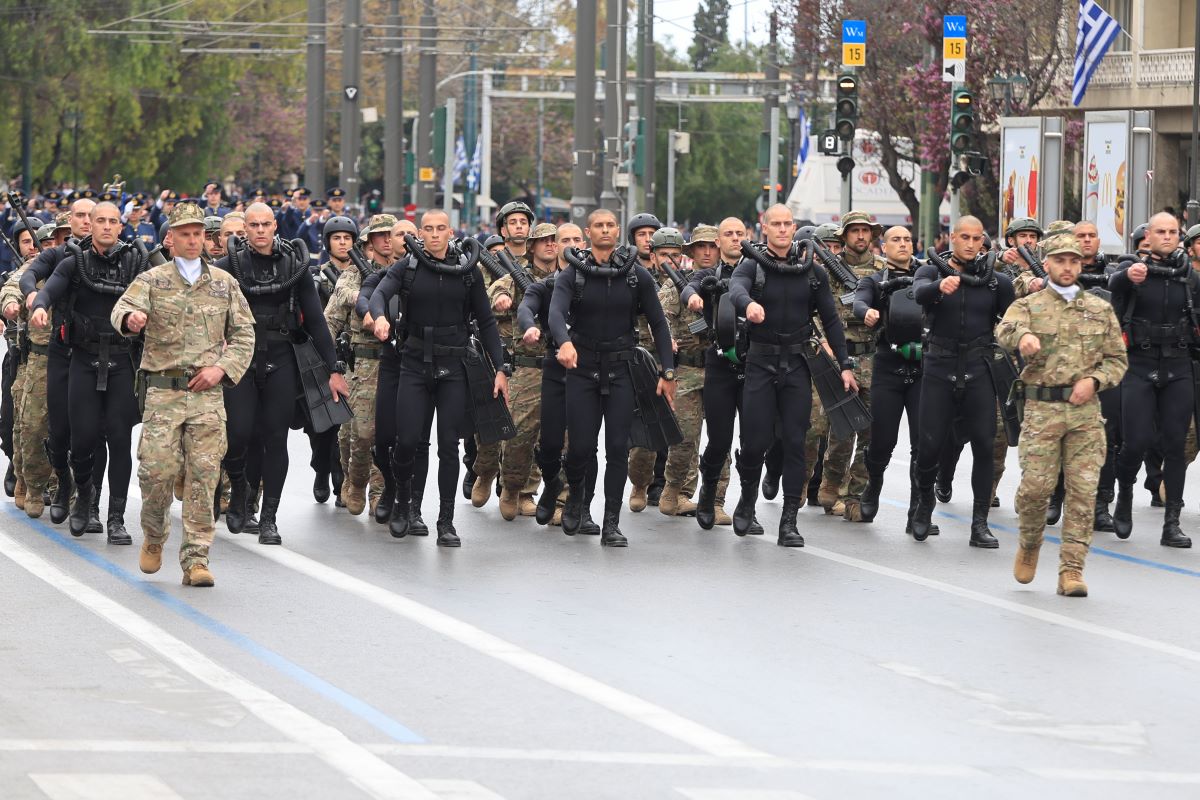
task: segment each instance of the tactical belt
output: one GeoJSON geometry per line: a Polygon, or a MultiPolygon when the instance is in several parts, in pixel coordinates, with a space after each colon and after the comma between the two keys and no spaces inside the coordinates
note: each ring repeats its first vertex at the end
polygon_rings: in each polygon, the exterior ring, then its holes
{"type": "Polygon", "coordinates": [[[413,355],[419,354],[423,362],[431,369],[436,358],[462,358],[466,356],[468,350],[466,346],[452,346],[435,344],[434,339],[438,336],[447,336],[455,334],[463,334],[465,330],[464,326],[427,326],[421,329],[424,335],[424,339],[413,335],[408,336],[404,342],[404,349],[413,355]]]}
{"type": "Polygon", "coordinates": [[[292,342],[292,330],[286,330],[283,331],[276,329],[259,330],[258,326],[255,326],[256,343],[260,344],[272,342],[292,342]]]}
{"type": "Polygon", "coordinates": [[[48,356],[50,348],[48,344],[43,345],[30,342],[28,346],[29,352],[45,356],[48,356]]]}
{"type": "Polygon", "coordinates": [[[519,355],[513,355],[512,360],[513,367],[526,367],[542,369],[544,361],[543,357],[539,357],[519,355]]]}
{"type": "Polygon", "coordinates": [[[1025,388],[1025,393],[1026,399],[1030,399],[1047,402],[1069,402],[1071,396],[1073,392],[1073,386],[1027,386],[1025,388]]]}
{"type": "Polygon", "coordinates": [[[873,354],[876,350],[876,344],[873,342],[857,342],[847,341],[847,350],[849,356],[860,356],[873,354]]]}
{"type": "Polygon", "coordinates": [[[158,372],[145,372],[145,384],[149,387],[181,391],[192,391],[187,387],[193,374],[190,370],[172,369],[158,372]]]}
{"type": "Polygon", "coordinates": [[[354,345],[353,352],[355,358],[378,359],[382,358],[383,349],[382,345],[378,346],[366,345],[354,345]]]}
{"type": "Polygon", "coordinates": [[[982,350],[990,347],[994,340],[991,334],[985,334],[975,339],[965,342],[952,338],[931,336],[928,338],[929,346],[928,354],[944,356],[957,356],[964,353],[968,354],[973,350],[982,350]]]}
{"type": "Polygon", "coordinates": [[[1135,319],[1130,321],[1126,329],[1125,338],[1130,349],[1148,350],[1155,347],[1165,350],[1175,350],[1186,351],[1190,340],[1194,337],[1190,334],[1189,327],[1186,323],[1169,324],[1151,324],[1135,319]]]}
{"type": "Polygon", "coordinates": [[[676,353],[675,360],[676,367],[703,367],[705,363],[705,355],[704,351],[694,351],[690,350],[676,353]]]}
{"type": "Polygon", "coordinates": [[[768,356],[784,356],[783,361],[787,361],[786,356],[792,354],[805,353],[813,331],[812,325],[806,325],[791,334],[775,334],[772,341],[755,338],[751,338],[747,355],[768,356]]]}
{"type": "Polygon", "coordinates": [[[635,341],[630,335],[612,340],[597,340],[572,332],[571,340],[578,350],[578,368],[584,367],[585,362],[590,366],[594,366],[601,395],[609,395],[610,389],[609,367],[615,362],[633,362],[635,358],[635,341]]]}
{"type": "Polygon", "coordinates": [[[94,366],[97,368],[96,391],[106,391],[107,387],[110,365],[115,366],[115,362],[109,362],[110,355],[117,353],[129,356],[131,343],[128,339],[112,334],[104,334],[100,338],[72,343],[73,352],[83,352],[95,358],[94,366]]]}

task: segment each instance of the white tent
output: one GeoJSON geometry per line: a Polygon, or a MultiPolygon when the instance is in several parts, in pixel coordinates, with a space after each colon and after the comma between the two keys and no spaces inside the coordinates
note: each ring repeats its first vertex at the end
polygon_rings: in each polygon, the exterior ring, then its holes
{"type": "MultiPolygon", "coordinates": [[[[875,222],[885,226],[914,224],[909,211],[889,183],[887,174],[880,162],[876,133],[859,130],[854,145],[855,167],[851,174],[852,209],[869,212],[875,222]]],[[[817,136],[810,137],[809,157],[802,167],[786,203],[797,220],[810,220],[815,223],[839,222],[841,215],[841,175],[837,169],[838,156],[821,155],[817,149],[817,136]]],[[[919,192],[921,168],[909,163],[902,163],[901,168],[919,192]]],[[[939,212],[944,226],[949,224],[949,203],[944,199],[939,212]]]]}

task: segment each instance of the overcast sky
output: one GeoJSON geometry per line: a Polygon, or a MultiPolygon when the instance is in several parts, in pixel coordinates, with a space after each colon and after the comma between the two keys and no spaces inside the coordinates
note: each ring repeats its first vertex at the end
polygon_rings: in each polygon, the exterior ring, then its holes
{"type": "MultiPolygon", "coordinates": [[[[655,39],[664,42],[670,41],[676,51],[684,56],[692,41],[693,18],[699,5],[699,0],[654,0],[655,28],[655,39]]],[[[731,42],[740,42],[748,31],[749,41],[753,43],[765,43],[768,37],[769,15],[771,7],[770,0],[730,0],[729,33],[731,42]]]]}

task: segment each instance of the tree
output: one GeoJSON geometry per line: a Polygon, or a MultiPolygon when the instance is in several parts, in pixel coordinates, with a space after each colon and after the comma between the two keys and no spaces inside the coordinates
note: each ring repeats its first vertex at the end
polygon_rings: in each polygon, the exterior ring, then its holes
{"type": "Polygon", "coordinates": [[[728,48],[728,18],[730,7],[729,0],[703,0],[695,13],[693,28],[694,32],[694,39],[688,51],[691,67],[694,71],[709,71],[717,59],[722,48],[728,48]]]}

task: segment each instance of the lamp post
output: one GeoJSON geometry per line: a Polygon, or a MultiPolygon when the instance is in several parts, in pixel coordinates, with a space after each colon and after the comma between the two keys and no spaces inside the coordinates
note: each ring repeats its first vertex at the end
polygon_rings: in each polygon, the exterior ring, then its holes
{"type": "Polygon", "coordinates": [[[789,162],[787,170],[787,180],[785,188],[785,197],[790,196],[791,190],[798,175],[796,168],[798,156],[799,137],[805,136],[805,131],[799,130],[798,126],[801,107],[798,99],[794,97],[789,97],[786,104],[786,109],[789,131],[789,143],[788,148],[789,162]]]}
{"type": "Polygon", "coordinates": [[[1021,106],[1027,97],[1029,84],[1027,79],[1022,73],[1014,73],[1010,75],[996,75],[987,82],[992,99],[998,103],[1003,103],[1004,116],[1011,116],[1015,107],[1021,106]]]}

